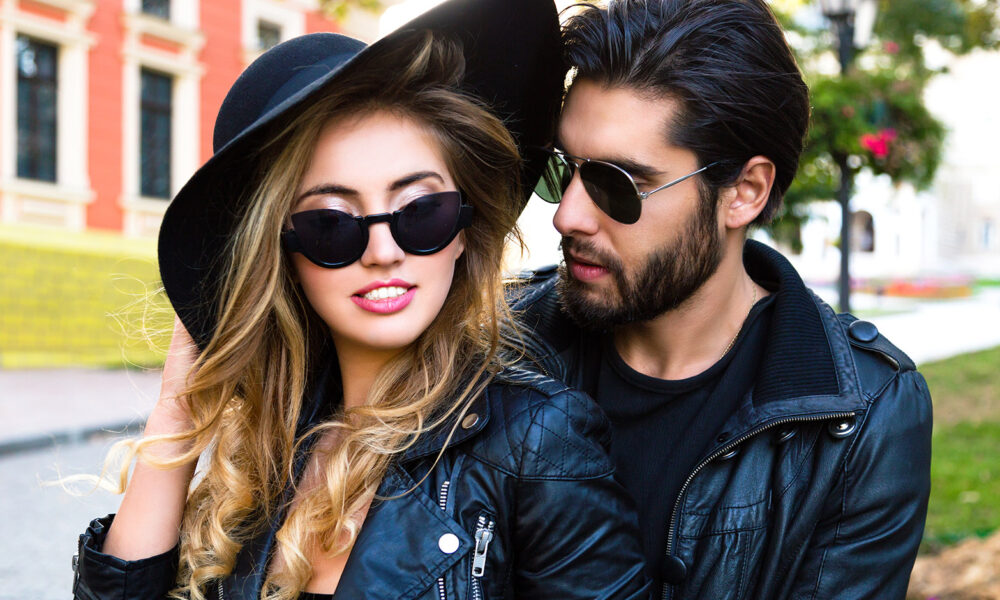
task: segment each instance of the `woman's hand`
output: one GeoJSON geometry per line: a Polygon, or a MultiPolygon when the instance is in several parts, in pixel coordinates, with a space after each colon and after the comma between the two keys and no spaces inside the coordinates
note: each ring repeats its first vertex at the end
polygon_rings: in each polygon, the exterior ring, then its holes
{"type": "MultiPolygon", "coordinates": [[[[148,464],[140,458],[128,483],[120,509],[111,526],[104,544],[103,552],[125,560],[138,560],[166,552],[176,545],[188,490],[197,462],[196,458],[167,470],[148,464]]],[[[160,397],[147,421],[143,437],[183,433],[193,427],[183,394],[191,368],[198,355],[198,349],[179,318],[175,318],[173,335],[163,371],[160,397]]],[[[168,461],[184,454],[190,448],[186,442],[158,442],[147,447],[146,451],[155,462],[168,461]]]]}
{"type": "Polygon", "coordinates": [[[164,431],[157,431],[157,433],[173,433],[191,428],[191,421],[182,394],[187,385],[187,379],[198,354],[198,348],[178,316],[175,316],[172,338],[162,373],[160,396],[147,425],[146,431],[149,435],[149,425],[166,426],[164,431]]]}

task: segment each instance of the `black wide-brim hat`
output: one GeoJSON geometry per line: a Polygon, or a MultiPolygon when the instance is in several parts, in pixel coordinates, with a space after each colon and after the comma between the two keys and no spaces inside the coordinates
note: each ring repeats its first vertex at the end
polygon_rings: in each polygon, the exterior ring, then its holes
{"type": "MultiPolygon", "coordinates": [[[[508,127],[521,149],[550,144],[556,127],[566,69],[562,60],[558,16],[552,0],[449,0],[371,45],[338,34],[320,33],[302,36],[279,44],[255,60],[234,83],[220,108],[214,130],[213,155],[190,179],[172,201],[162,220],[157,251],[162,282],[176,313],[201,349],[205,348],[215,332],[220,288],[227,247],[246,206],[246,187],[254,179],[248,171],[258,167],[253,157],[273,129],[268,125],[302,109],[343,80],[345,68],[378,48],[400,43],[410,32],[424,30],[440,32],[462,44],[466,63],[465,77],[459,88],[485,102],[508,127]]],[[[528,158],[525,165],[523,207],[544,165],[528,158]]]]}

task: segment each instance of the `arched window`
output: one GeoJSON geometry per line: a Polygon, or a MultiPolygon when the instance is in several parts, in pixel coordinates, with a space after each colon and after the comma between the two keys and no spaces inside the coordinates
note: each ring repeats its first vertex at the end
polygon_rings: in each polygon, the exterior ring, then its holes
{"type": "Polygon", "coordinates": [[[851,245],[853,251],[862,252],[874,252],[874,224],[872,215],[866,211],[857,211],[852,214],[851,234],[851,245]]]}

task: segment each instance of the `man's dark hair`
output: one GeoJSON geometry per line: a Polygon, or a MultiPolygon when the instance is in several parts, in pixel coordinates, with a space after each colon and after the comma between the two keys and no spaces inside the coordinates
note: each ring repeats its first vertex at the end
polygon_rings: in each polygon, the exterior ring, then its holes
{"type": "Polygon", "coordinates": [[[809,117],[808,90],[778,23],[764,0],[612,0],[606,9],[591,6],[569,20],[564,33],[568,63],[582,77],[605,85],[626,87],[678,100],[680,110],[666,134],[672,144],[695,152],[701,166],[715,162],[721,163],[702,175],[714,199],[719,188],[734,183],[747,160],[756,155],[764,155],[776,164],[776,178],[768,202],[754,224],[765,224],[772,219],[796,173],[809,117]]]}

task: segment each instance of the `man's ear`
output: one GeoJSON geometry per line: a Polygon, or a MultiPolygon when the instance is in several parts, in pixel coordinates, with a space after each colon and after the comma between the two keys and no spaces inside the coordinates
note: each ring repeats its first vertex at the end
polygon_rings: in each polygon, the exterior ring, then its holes
{"type": "Polygon", "coordinates": [[[748,226],[765,209],[773,185],[776,173],[776,167],[770,159],[760,155],[750,158],[744,166],[736,183],[731,187],[721,208],[724,214],[725,226],[729,229],[737,229],[748,226]]]}

